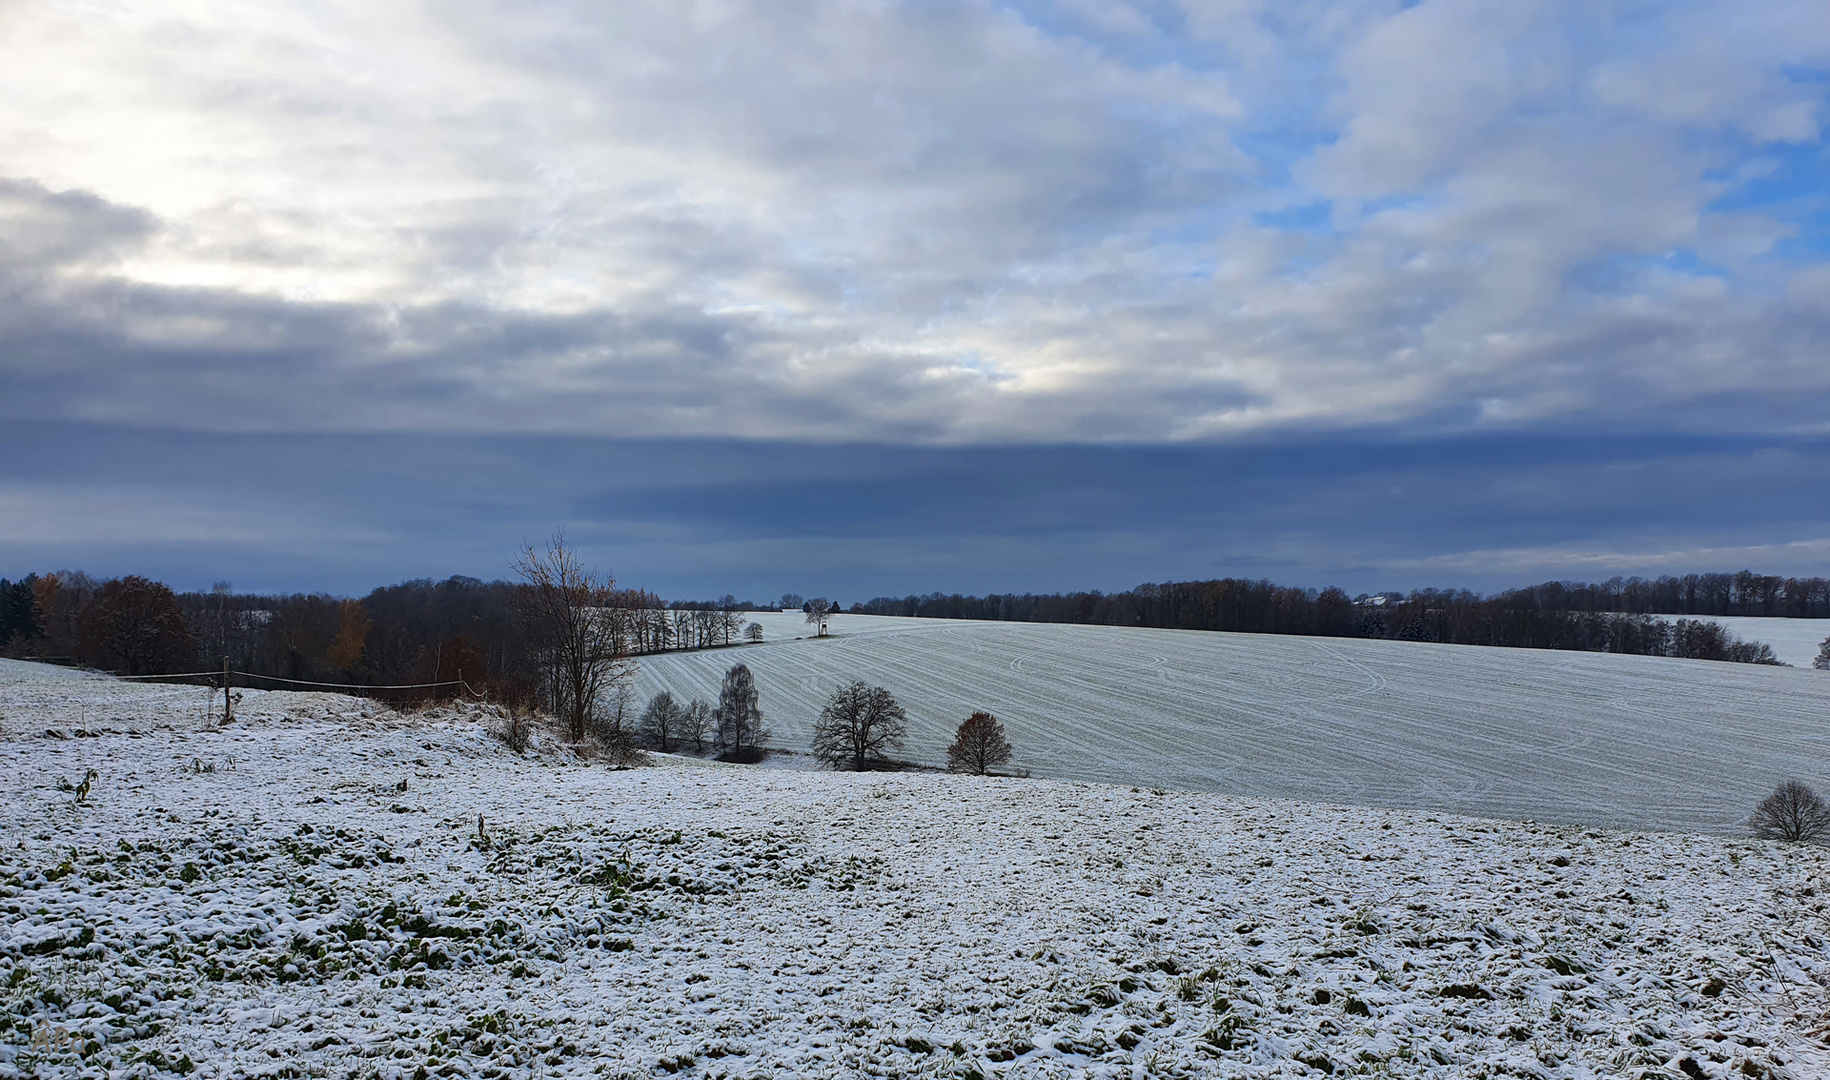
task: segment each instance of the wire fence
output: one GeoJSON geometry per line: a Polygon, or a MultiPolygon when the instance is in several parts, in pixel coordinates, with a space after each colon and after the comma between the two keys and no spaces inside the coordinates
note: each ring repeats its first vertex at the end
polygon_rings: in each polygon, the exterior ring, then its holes
{"type": "MultiPolygon", "coordinates": [[[[457,686],[469,695],[481,699],[487,695],[476,690],[463,678],[415,684],[353,684],[294,679],[230,669],[203,672],[148,675],[118,675],[113,678],[125,681],[165,681],[202,678],[210,680],[212,688],[221,689],[224,677],[237,676],[251,680],[261,680],[292,685],[353,692],[394,691],[429,689],[457,686]]],[[[257,685],[250,689],[261,689],[257,685]]]]}

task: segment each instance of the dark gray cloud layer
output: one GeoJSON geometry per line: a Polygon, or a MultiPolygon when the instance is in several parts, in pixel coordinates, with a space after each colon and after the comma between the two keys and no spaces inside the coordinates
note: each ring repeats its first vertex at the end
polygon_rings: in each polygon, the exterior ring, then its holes
{"type": "Polygon", "coordinates": [[[199,434],[27,421],[0,433],[0,576],[76,563],[98,572],[153,572],[185,586],[226,578],[251,587],[326,587],[355,592],[399,578],[456,573],[503,576],[513,547],[562,523],[593,558],[634,582],[677,596],[737,591],[762,600],[785,591],[841,594],[1128,587],[1142,581],[1235,574],[1362,590],[1444,583],[1491,588],[1541,579],[1760,567],[1794,573],[1830,573],[1830,497],[1823,482],[1830,446],[1820,441],[1626,437],[1562,438],[1486,437],[1416,442],[1324,441],[1255,446],[918,448],[880,445],[522,436],[199,434]]]}

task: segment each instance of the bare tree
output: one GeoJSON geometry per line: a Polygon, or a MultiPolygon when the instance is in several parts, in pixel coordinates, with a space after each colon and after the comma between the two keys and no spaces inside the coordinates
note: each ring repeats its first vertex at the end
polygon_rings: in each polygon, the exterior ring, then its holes
{"type": "Polygon", "coordinates": [[[40,632],[44,639],[39,654],[59,658],[76,658],[80,649],[80,618],[102,584],[83,571],[61,570],[38,578],[33,587],[34,605],[40,632]]]}
{"type": "Polygon", "coordinates": [[[763,715],[757,704],[758,694],[752,674],[745,664],[736,664],[728,671],[722,684],[719,703],[715,714],[717,738],[720,749],[731,756],[741,758],[755,756],[759,746],[770,734],[763,725],[763,715]]]}
{"type": "Polygon", "coordinates": [[[982,775],[1009,762],[1012,752],[1001,723],[986,711],[976,711],[963,721],[956,732],[956,739],[948,751],[948,767],[950,771],[971,773],[982,775]]]}
{"type": "Polygon", "coordinates": [[[633,700],[633,694],[627,681],[619,680],[607,686],[587,718],[587,734],[612,752],[612,757],[633,751],[638,716],[633,700]]]}
{"type": "Polygon", "coordinates": [[[679,740],[685,711],[668,691],[660,691],[650,699],[640,720],[643,734],[663,753],[671,752],[670,740],[679,740]]]}
{"type": "Polygon", "coordinates": [[[1749,822],[1756,837],[1790,841],[1817,842],[1830,835],[1830,808],[1816,793],[1799,781],[1789,780],[1782,784],[1757,807],[1749,822]]]}
{"type": "Polygon", "coordinates": [[[836,768],[849,763],[854,770],[862,770],[870,759],[882,759],[885,750],[901,746],[906,730],[906,713],[886,689],[855,681],[833,692],[815,723],[812,746],[815,756],[836,768]]]}
{"type": "Polygon", "coordinates": [[[611,602],[614,580],[584,566],[559,531],[554,534],[543,553],[529,545],[511,564],[526,582],[517,598],[521,619],[535,647],[543,653],[553,683],[555,706],[574,744],[583,741],[602,697],[631,678],[634,666],[623,638],[623,622],[606,611],[611,602]]]}
{"type": "Polygon", "coordinates": [[[834,606],[827,598],[816,598],[808,603],[805,619],[806,624],[817,626],[817,636],[825,636],[828,632],[829,620],[834,611],[834,606]]]}
{"type": "Polygon", "coordinates": [[[764,629],[760,623],[754,622],[749,622],[745,631],[745,637],[748,642],[753,643],[762,643],[764,639],[764,629]]]}
{"type": "Polygon", "coordinates": [[[743,621],[739,609],[738,602],[732,594],[726,594],[717,601],[716,627],[724,645],[730,645],[743,621]]]}
{"type": "Polygon", "coordinates": [[[695,753],[704,754],[706,739],[711,732],[713,711],[710,705],[700,699],[694,699],[691,703],[683,708],[680,715],[678,734],[681,742],[692,741],[695,753]]]}

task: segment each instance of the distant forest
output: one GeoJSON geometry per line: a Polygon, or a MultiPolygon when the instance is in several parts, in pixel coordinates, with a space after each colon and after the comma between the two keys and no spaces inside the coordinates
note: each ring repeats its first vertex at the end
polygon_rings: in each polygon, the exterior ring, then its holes
{"type": "MultiPolygon", "coordinates": [[[[236,592],[227,585],[185,594],[138,576],[98,580],[80,572],[65,571],[0,582],[0,645],[8,656],[52,659],[135,675],[219,671],[226,656],[233,669],[263,677],[380,687],[458,681],[497,700],[534,702],[546,684],[542,659],[524,627],[518,603],[526,584],[459,577],[417,580],[380,588],[358,599],[318,594],[262,595],[236,592]]],[[[881,598],[850,606],[849,613],[1370,638],[1625,653],[1770,664],[1777,662],[1766,645],[1741,642],[1707,616],[1742,615],[1830,619],[1830,579],[1773,577],[1744,572],[1583,583],[1547,583],[1485,597],[1463,590],[1430,590],[1351,597],[1338,588],[1315,590],[1238,579],[1147,584],[1125,592],[881,598]]],[[[669,602],[642,590],[611,590],[606,601],[624,655],[732,645],[761,638],[743,615],[759,606],[727,595],[715,601],[669,602]]]]}
{"type": "Polygon", "coordinates": [[[852,612],[897,616],[1133,626],[1212,631],[1374,638],[1480,645],[1609,652],[1769,664],[1778,663],[1766,645],[1741,642],[1723,628],[1697,617],[1737,615],[1830,619],[1830,579],[1765,576],[1745,571],[1737,574],[1701,574],[1653,579],[1615,578],[1601,584],[1551,582],[1484,596],[1464,590],[1423,590],[1352,597],[1336,587],[1320,590],[1285,587],[1263,580],[1227,579],[1142,585],[1125,592],[970,596],[935,594],[899,598],[882,597],[851,607],[852,612]],[[1680,616],[1675,622],[1653,616],[1680,616]]]}
{"type": "MultiPolygon", "coordinates": [[[[443,683],[448,686],[387,695],[407,699],[455,694],[459,683],[500,702],[534,702],[547,692],[546,670],[517,605],[527,585],[462,577],[412,581],[376,589],[358,600],[321,594],[266,595],[236,592],[224,583],[207,592],[175,593],[163,584],[132,576],[102,581],[80,572],[62,571],[0,583],[0,644],[8,656],[78,663],[135,676],[219,671],[223,665],[260,677],[235,683],[285,689],[282,679],[375,687],[443,683]]],[[[622,655],[725,646],[759,638],[761,629],[748,626],[744,614],[757,608],[728,596],[716,601],[667,603],[646,591],[611,589],[605,599],[622,655]]]]}

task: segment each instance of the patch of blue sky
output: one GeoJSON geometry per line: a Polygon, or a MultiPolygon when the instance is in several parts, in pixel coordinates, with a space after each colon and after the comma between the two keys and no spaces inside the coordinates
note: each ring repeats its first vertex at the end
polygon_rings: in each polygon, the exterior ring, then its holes
{"type": "Polygon", "coordinates": [[[1743,165],[1758,160],[1761,169],[1739,169],[1742,178],[1708,205],[1708,212],[1758,213],[1791,225],[1795,232],[1775,245],[1768,258],[1814,263],[1830,257],[1830,145],[1821,140],[1809,143],[1763,146],[1741,158],[1743,165]]]}
{"type": "Polygon", "coordinates": [[[1232,134],[1234,146],[1258,163],[1258,178],[1266,184],[1285,185],[1293,183],[1296,166],[1320,150],[1335,144],[1340,136],[1339,129],[1316,124],[1314,117],[1291,113],[1266,118],[1254,117],[1252,124],[1232,134]]]}
{"type": "Polygon", "coordinates": [[[1019,15],[1027,24],[1052,37],[1082,41],[1115,60],[1144,69],[1175,63],[1194,70],[1217,70],[1226,66],[1227,52],[1222,42],[1203,41],[1187,33],[1185,14],[1176,5],[1137,0],[1122,9],[1114,5],[1097,4],[1073,5],[1051,0],[1006,0],[1001,6],[1019,15]]]}
{"type": "Polygon", "coordinates": [[[1258,224],[1268,228],[1319,235],[1333,231],[1333,202],[1326,200],[1296,205],[1274,210],[1256,212],[1254,218],[1258,224]]]}
{"type": "Polygon", "coordinates": [[[1779,68],[1780,75],[1792,83],[1804,85],[1817,84],[1830,87],[1830,67],[1815,65],[1782,64],[1779,68]]]}
{"type": "Polygon", "coordinates": [[[1226,41],[1206,39],[1189,31],[1182,6],[1160,0],[1134,0],[1129,6],[1142,20],[1095,16],[1096,5],[1061,4],[1056,0],[1008,0],[1003,6],[1046,35],[1086,42],[1114,60],[1142,70],[1174,65],[1193,71],[1216,73],[1229,78],[1229,87],[1244,108],[1245,116],[1233,133],[1235,146],[1261,164],[1268,182],[1287,182],[1292,165],[1339,138],[1337,130],[1318,121],[1338,80],[1335,55],[1312,46],[1303,32],[1287,24],[1274,8],[1258,15],[1258,23],[1282,45],[1275,80],[1240,79],[1239,65],[1226,41]]]}
{"type": "Polygon", "coordinates": [[[1565,276],[1566,284],[1580,292],[1616,295],[1640,291],[1649,272],[1660,271],[1695,277],[1712,277],[1730,281],[1733,275],[1727,268],[1707,263],[1693,249],[1681,248],[1658,254],[1615,254],[1573,267],[1565,276]]]}
{"type": "Polygon", "coordinates": [[[1732,188],[1713,200],[1708,210],[1735,211],[1799,204],[1821,204],[1830,198],[1830,144],[1820,139],[1809,143],[1775,144],[1746,148],[1731,169],[1714,172],[1712,178],[1730,182],[1732,188]]]}

